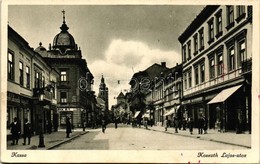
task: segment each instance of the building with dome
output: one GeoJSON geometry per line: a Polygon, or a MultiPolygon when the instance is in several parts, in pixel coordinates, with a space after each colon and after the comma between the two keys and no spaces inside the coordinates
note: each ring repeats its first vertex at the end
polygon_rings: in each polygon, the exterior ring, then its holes
{"type": "Polygon", "coordinates": [[[93,80],[94,78],[92,74],[87,65],[86,60],[82,58],[82,53],[80,49],[75,42],[74,37],[68,32],[69,28],[66,23],[65,18],[65,11],[63,11],[63,22],[60,28],[62,30],[53,38],[53,45],[49,44],[48,50],[42,46],[41,42],[39,47],[35,49],[44,59],[48,63],[54,68],[58,70],[60,77],[57,84],[57,107],[59,115],[59,124],[61,128],[65,127],[65,123],[66,117],[70,117],[72,121],[73,126],[76,128],[82,127],[84,122],[88,124],[91,122],[94,117],[94,113],[96,102],[94,92],[92,89],[93,80]]]}

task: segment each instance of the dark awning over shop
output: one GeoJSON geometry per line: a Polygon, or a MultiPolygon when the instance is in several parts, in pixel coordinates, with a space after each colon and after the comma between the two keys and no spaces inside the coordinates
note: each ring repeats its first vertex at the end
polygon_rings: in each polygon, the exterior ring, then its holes
{"type": "Polygon", "coordinates": [[[140,113],[140,111],[136,111],[136,112],[134,116],[135,119],[140,113]]]}
{"type": "Polygon", "coordinates": [[[177,110],[181,107],[180,106],[179,104],[177,107],[176,105],[176,109],[174,108],[173,108],[165,114],[164,115],[164,116],[168,116],[176,112],[174,111],[177,110]]]}
{"type": "Polygon", "coordinates": [[[226,89],[223,90],[216,96],[210,101],[207,103],[210,104],[218,103],[226,101],[229,97],[239,89],[242,85],[240,85],[226,89]]]}

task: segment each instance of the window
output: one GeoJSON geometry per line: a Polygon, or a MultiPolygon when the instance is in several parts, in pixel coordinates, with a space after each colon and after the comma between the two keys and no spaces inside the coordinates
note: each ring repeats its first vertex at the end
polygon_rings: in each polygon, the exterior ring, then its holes
{"type": "Polygon", "coordinates": [[[65,71],[61,71],[61,81],[67,81],[67,72],[65,71]]]}
{"type": "Polygon", "coordinates": [[[60,102],[63,103],[67,103],[67,93],[65,92],[60,92],[60,102]]]}
{"type": "Polygon", "coordinates": [[[14,57],[12,53],[8,53],[8,79],[10,80],[14,80],[14,60],[13,62],[14,58],[14,57]]]}
{"type": "Polygon", "coordinates": [[[196,33],[193,38],[194,40],[194,57],[198,52],[198,38],[197,33],[196,33]]]}
{"type": "Polygon", "coordinates": [[[244,18],[245,18],[246,14],[245,13],[245,6],[243,6],[239,5],[241,6],[237,6],[237,17],[236,21],[238,22],[244,18]]]}
{"type": "Polygon", "coordinates": [[[184,76],[184,89],[187,89],[187,73],[185,73],[184,76]]]}
{"type": "Polygon", "coordinates": [[[234,26],[234,6],[227,6],[227,27],[225,28],[229,29],[234,26]]]}
{"type": "Polygon", "coordinates": [[[235,53],[233,45],[232,48],[231,46],[228,50],[229,64],[229,71],[231,71],[235,69],[235,53]]]}
{"type": "Polygon", "coordinates": [[[27,65],[26,67],[26,87],[29,88],[30,88],[30,69],[27,65]]]}
{"type": "Polygon", "coordinates": [[[186,62],[186,46],[183,46],[183,62],[186,62]]]}
{"type": "Polygon", "coordinates": [[[45,78],[46,77],[42,76],[42,86],[45,87],[45,78]]]}
{"type": "Polygon", "coordinates": [[[199,40],[200,46],[200,50],[201,52],[204,48],[204,29],[202,28],[199,32],[199,40]]]}
{"type": "Polygon", "coordinates": [[[217,60],[218,64],[217,62],[218,66],[217,64],[218,71],[218,75],[222,75],[224,72],[223,58],[223,54],[221,51],[217,56],[217,60]]]}
{"type": "Polygon", "coordinates": [[[246,49],[245,40],[241,41],[238,43],[238,66],[241,66],[241,62],[245,61],[246,59],[246,49]]]}
{"type": "Polygon", "coordinates": [[[209,39],[208,43],[211,44],[214,40],[214,28],[213,17],[208,23],[209,38],[209,39]]]}
{"type": "Polygon", "coordinates": [[[217,13],[216,16],[216,38],[220,38],[218,37],[222,36],[223,32],[222,31],[222,15],[221,11],[217,13]]]}
{"type": "Polygon", "coordinates": [[[35,72],[35,88],[40,88],[40,73],[39,72],[35,72]]]}
{"type": "Polygon", "coordinates": [[[195,84],[196,86],[199,82],[199,73],[198,66],[196,66],[195,69],[195,84]]]}
{"type": "Polygon", "coordinates": [[[191,71],[189,71],[188,74],[189,88],[192,87],[192,80],[191,71]]]}
{"type": "Polygon", "coordinates": [[[203,62],[200,66],[200,76],[201,78],[200,77],[201,81],[202,84],[205,80],[205,66],[203,62]]]}
{"type": "Polygon", "coordinates": [[[188,48],[188,59],[186,60],[190,60],[191,58],[191,42],[190,40],[187,44],[188,48]]]}
{"type": "Polygon", "coordinates": [[[22,82],[24,82],[23,73],[23,64],[20,60],[19,65],[19,74],[20,84],[22,87],[24,83],[22,82]]]}
{"type": "Polygon", "coordinates": [[[210,79],[214,78],[215,76],[215,61],[214,56],[210,58],[209,61],[210,66],[209,68],[210,70],[209,69],[210,73],[210,79]]]}

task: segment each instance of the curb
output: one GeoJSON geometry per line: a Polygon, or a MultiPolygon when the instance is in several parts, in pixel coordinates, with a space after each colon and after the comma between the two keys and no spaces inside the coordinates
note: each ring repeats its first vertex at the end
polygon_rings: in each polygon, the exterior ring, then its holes
{"type": "Polygon", "coordinates": [[[60,142],[54,145],[47,148],[46,149],[46,150],[50,150],[55,148],[67,142],[79,137],[82,135],[84,135],[90,131],[86,131],[82,133],[72,137],[66,140],[60,142]]]}
{"type": "Polygon", "coordinates": [[[196,138],[202,140],[210,141],[219,143],[228,144],[230,145],[243,147],[248,148],[249,148],[250,150],[251,146],[248,146],[239,144],[231,143],[223,141],[221,141],[217,140],[204,137],[198,136],[185,135],[183,134],[178,133],[174,133],[166,131],[162,131],[153,129],[148,129],[150,130],[164,133],[169,134],[177,135],[185,137],[196,138]]]}

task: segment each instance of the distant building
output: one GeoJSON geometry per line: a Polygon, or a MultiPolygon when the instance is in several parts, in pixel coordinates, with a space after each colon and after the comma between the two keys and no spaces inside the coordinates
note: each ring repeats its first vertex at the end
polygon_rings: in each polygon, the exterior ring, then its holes
{"type": "Polygon", "coordinates": [[[183,74],[183,93],[182,104],[187,112],[189,117],[193,117],[196,128],[197,126],[198,118],[205,116],[209,128],[218,128],[224,131],[228,130],[232,131],[236,130],[237,132],[251,129],[251,115],[252,111],[251,106],[252,58],[252,6],[217,6],[206,6],[179,37],[182,50],[183,74]]]}
{"type": "Polygon", "coordinates": [[[77,128],[83,126],[84,121],[88,126],[92,122],[95,117],[95,112],[96,102],[94,92],[92,89],[93,81],[94,77],[88,67],[86,60],[82,58],[81,50],[77,45],[75,41],[73,36],[68,32],[69,27],[67,25],[65,21],[65,13],[63,10],[63,22],[60,28],[61,32],[56,35],[53,40],[53,45],[49,44],[49,50],[47,50],[41,45],[35,50],[40,54],[41,54],[45,61],[53,67],[58,70],[60,76],[57,85],[58,90],[57,93],[58,106],[59,118],[59,124],[61,128],[65,127],[66,121],[66,117],[70,117],[72,121],[73,126],[77,128]]]}
{"type": "Polygon", "coordinates": [[[107,102],[109,102],[108,93],[108,87],[106,85],[105,80],[102,74],[101,81],[99,87],[98,99],[99,98],[100,98],[104,100],[105,104],[105,114],[108,114],[109,107],[109,103],[107,102]]]}
{"type": "MultiPolygon", "coordinates": [[[[54,69],[43,59],[41,55],[36,52],[29,46],[28,42],[13,29],[8,25],[8,34],[7,75],[7,129],[11,128],[9,127],[14,118],[17,117],[22,127],[22,135],[23,133],[23,127],[24,119],[27,118],[32,126],[32,130],[34,134],[38,134],[40,128],[39,123],[42,122],[42,128],[44,132],[47,132],[47,123],[53,123],[52,130],[57,130],[55,125],[58,121],[57,117],[57,90],[56,86],[59,75],[56,69],[54,69]]],[[[10,132],[8,129],[7,133],[8,137],[10,132]]]]}

